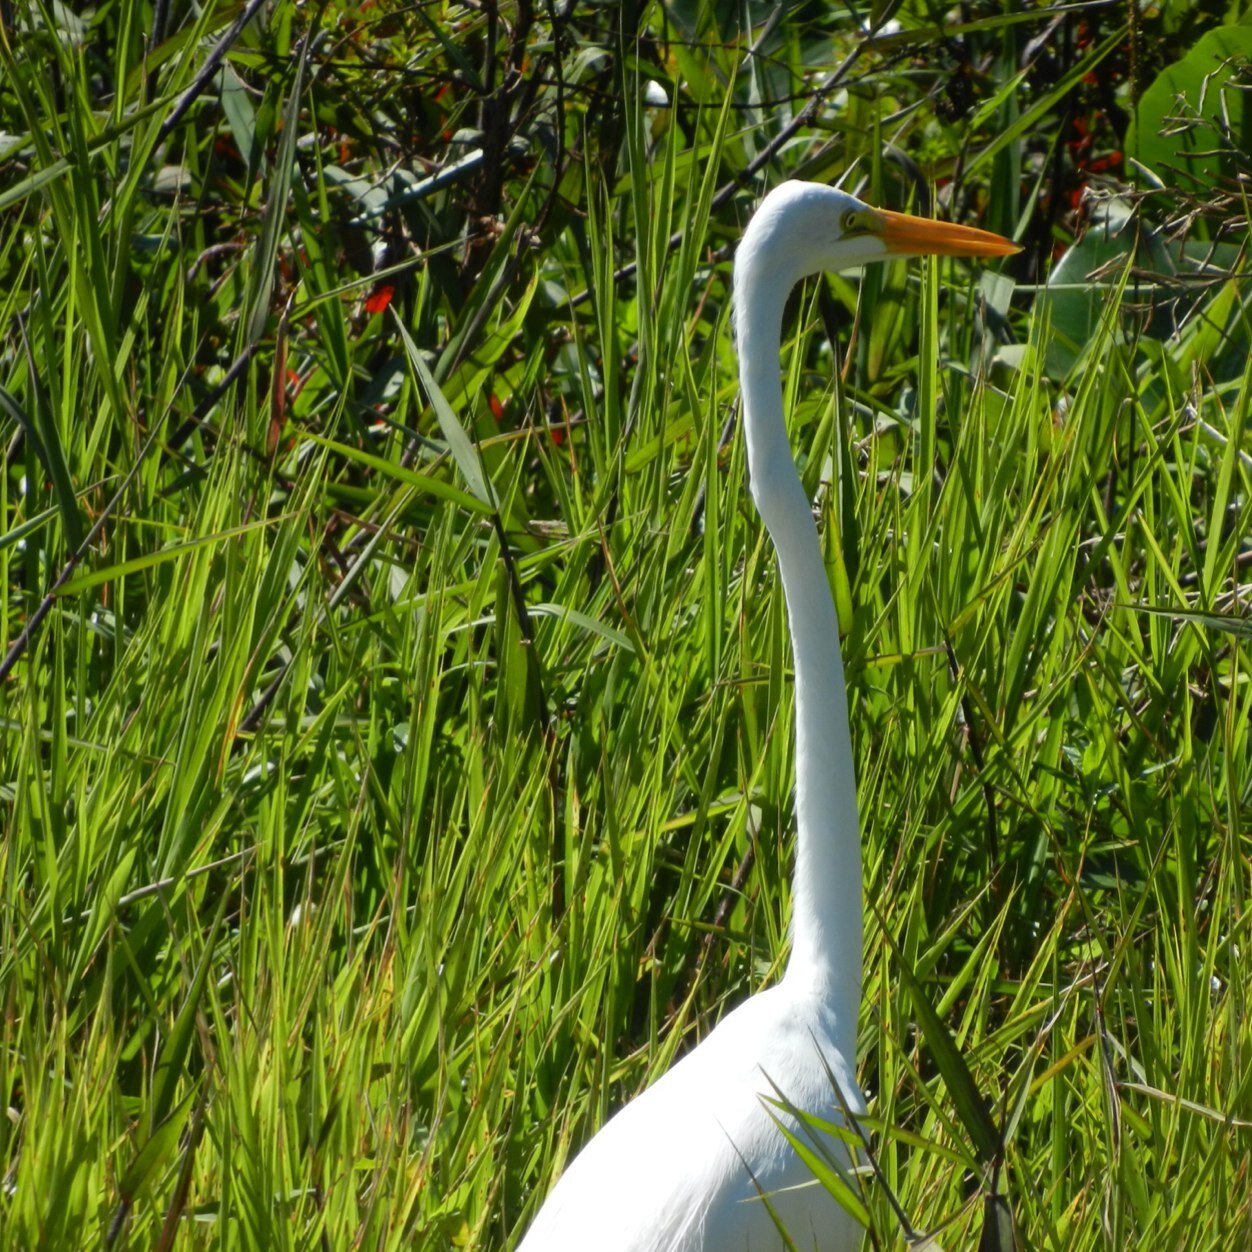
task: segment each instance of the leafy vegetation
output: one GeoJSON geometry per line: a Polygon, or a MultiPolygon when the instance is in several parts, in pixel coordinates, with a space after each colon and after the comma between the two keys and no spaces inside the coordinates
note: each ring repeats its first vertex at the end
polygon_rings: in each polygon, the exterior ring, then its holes
{"type": "Polygon", "coordinates": [[[783,356],[797,458],[819,509],[848,662],[865,845],[866,977],[860,1060],[875,1173],[861,1179],[875,1247],[899,1245],[900,1218],[951,1247],[1031,1246],[1231,1249],[1251,1238],[1252,1039],[1243,966],[1249,923],[1248,453],[1244,65],[1201,50],[1245,48],[1247,27],[1175,6],[1126,30],[1124,7],[585,5],[104,4],[90,10],[22,0],[0,6],[0,519],[0,819],[2,823],[0,1247],[503,1247],[513,1243],[577,1145],[785,960],[792,830],[789,648],[770,548],[746,495],[728,307],[732,245],[760,192],[786,175],[843,181],[879,204],[930,206],[1021,238],[1027,250],[995,271],[904,263],[808,285],[793,302],[783,356]]]}

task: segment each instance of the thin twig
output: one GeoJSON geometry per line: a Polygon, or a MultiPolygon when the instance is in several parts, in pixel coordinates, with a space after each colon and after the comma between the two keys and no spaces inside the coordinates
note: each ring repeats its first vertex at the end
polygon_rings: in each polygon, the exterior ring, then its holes
{"type": "Polygon", "coordinates": [[[204,65],[188,87],[179,97],[170,113],[160,126],[158,134],[158,142],[165,140],[194,102],[201,95],[216,73],[224,57],[249,21],[267,0],[249,0],[207,58],[204,65]]]}

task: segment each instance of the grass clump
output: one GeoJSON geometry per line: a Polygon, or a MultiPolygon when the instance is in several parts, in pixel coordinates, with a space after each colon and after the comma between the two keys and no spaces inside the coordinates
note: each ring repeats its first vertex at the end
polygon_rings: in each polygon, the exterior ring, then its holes
{"type": "MultiPolygon", "coordinates": [[[[981,14],[937,43],[933,14],[908,5],[871,38],[855,13],[828,5],[747,27],[681,6],[350,6],[174,9],[126,0],[88,12],[18,3],[0,13],[0,400],[7,456],[0,482],[0,856],[1,1247],[508,1247],[567,1159],[610,1113],[782,966],[791,862],[792,702],[785,618],[768,545],[746,495],[727,307],[732,244],[760,192],[783,175],[835,179],[896,207],[940,183],[947,211],[1021,237],[1030,247],[1003,275],[916,264],[811,285],[792,302],[783,351],[796,457],[818,505],[847,654],[865,846],[866,988],[860,1063],[879,1178],[864,1185],[878,1247],[898,1241],[896,1211],[960,1248],[1010,1215],[1026,1247],[1234,1248],[1249,1238],[1250,1033],[1240,957],[1248,943],[1247,419],[1250,389],[1241,260],[1218,251],[1239,219],[1191,208],[1189,246],[1229,267],[1181,300],[1182,244],[1154,235],[1163,275],[1123,248],[1085,255],[1075,190],[1100,191],[1095,155],[1134,104],[1116,70],[1128,35],[1097,9],[1042,38],[1045,17],[981,14]],[[1044,286],[1054,249],[1082,280],[1044,286]]],[[[1135,32],[1144,73],[1163,45],[1149,28],[1135,32]]],[[[1144,224],[1166,220],[1161,193],[1135,209],[1144,224]]]]}

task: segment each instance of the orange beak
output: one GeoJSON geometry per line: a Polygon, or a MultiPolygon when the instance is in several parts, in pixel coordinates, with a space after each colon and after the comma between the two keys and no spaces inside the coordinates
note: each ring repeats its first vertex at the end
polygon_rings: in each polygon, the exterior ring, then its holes
{"type": "Polygon", "coordinates": [[[1021,251],[1021,246],[997,234],[979,229],[906,214],[880,210],[876,212],[876,231],[889,252],[905,255],[930,255],[972,257],[997,257],[1011,255],[1021,251]]]}

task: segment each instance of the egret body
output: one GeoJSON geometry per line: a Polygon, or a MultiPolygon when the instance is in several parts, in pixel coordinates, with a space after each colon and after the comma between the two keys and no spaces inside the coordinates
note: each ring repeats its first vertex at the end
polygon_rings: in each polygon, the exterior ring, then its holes
{"type": "MultiPolygon", "coordinates": [[[[788,291],[805,276],[908,255],[1004,256],[1017,251],[1015,244],[988,232],[874,209],[848,194],[820,184],[784,182],[763,200],[742,238],[734,264],[734,308],[751,494],[774,545],[787,608],[795,671],[797,852],[792,897],[791,952],[782,981],[735,1008],[692,1052],[608,1121],[560,1177],[520,1246],[519,1252],[770,1252],[784,1247],[771,1207],[801,1252],[855,1249],[861,1243],[858,1226],[819,1184],[774,1121],[780,1117],[801,1140],[816,1138],[811,1129],[780,1111],[777,1101],[837,1123],[842,1117],[830,1076],[853,1112],[865,1108],[855,1075],[857,1017],[861,992],[862,926],[860,836],[845,686],[837,622],[814,519],[792,457],[785,423],[779,364],[782,320],[788,291]]],[[[847,1148],[830,1136],[815,1148],[848,1161],[847,1148]]]]}

